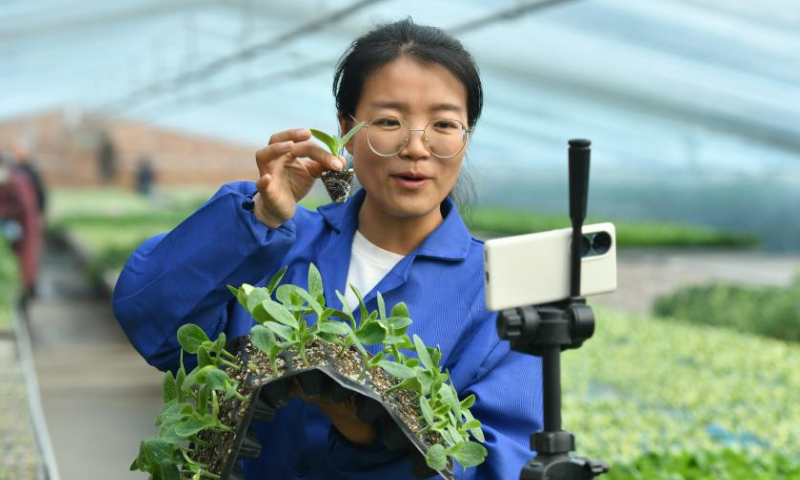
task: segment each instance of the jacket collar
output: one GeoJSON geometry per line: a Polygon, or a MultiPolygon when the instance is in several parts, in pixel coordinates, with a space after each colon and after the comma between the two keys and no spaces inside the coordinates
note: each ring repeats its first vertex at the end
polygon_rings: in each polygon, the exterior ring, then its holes
{"type": "MultiPolygon", "coordinates": [[[[443,221],[434,231],[429,234],[417,248],[409,255],[426,257],[445,260],[460,261],[466,258],[471,244],[472,238],[467,228],[459,214],[455,204],[451,198],[446,197],[441,206],[443,221]]],[[[339,233],[346,232],[352,237],[358,223],[358,213],[366,195],[366,191],[362,187],[343,204],[330,204],[319,207],[318,211],[329,225],[339,233]]]]}

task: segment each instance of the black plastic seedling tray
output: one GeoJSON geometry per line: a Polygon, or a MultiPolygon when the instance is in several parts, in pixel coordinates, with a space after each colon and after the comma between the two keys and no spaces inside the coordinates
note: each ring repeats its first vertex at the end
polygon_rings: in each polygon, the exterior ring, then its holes
{"type": "MultiPolygon", "coordinates": [[[[255,459],[261,454],[261,447],[250,425],[255,422],[267,422],[273,419],[276,411],[288,403],[290,386],[295,379],[302,387],[307,397],[324,396],[336,402],[343,401],[354,393],[358,417],[362,422],[375,424],[382,435],[385,446],[393,451],[405,449],[409,451],[412,475],[416,478],[425,478],[438,474],[444,479],[451,480],[455,477],[451,468],[439,471],[431,469],[425,461],[426,446],[410,429],[393,409],[369,386],[355,381],[327,365],[294,370],[290,352],[283,352],[286,371],[281,377],[264,382],[263,375],[256,373],[248,373],[244,381],[252,388],[246,410],[238,416],[235,435],[232,448],[226,456],[221,474],[221,480],[243,480],[243,475],[237,464],[238,459],[255,459]]],[[[245,347],[249,342],[249,337],[245,336],[231,341],[226,349],[239,356],[242,364],[247,365],[251,352],[245,347]]]]}

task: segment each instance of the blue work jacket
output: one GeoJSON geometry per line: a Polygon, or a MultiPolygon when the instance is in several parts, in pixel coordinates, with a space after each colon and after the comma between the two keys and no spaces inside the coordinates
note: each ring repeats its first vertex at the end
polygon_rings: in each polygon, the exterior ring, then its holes
{"type": "MultiPolygon", "coordinates": [[[[213,339],[223,331],[229,339],[248,334],[255,321],[225,287],[245,283],[262,287],[281,266],[289,267],[283,282],[307,287],[307,266],[312,262],[319,268],[324,282],[326,304],[340,307],[335,291],[345,292],[352,242],[365,192],[360,190],[344,204],[330,204],[312,211],[299,206],[293,218],[274,230],[259,222],[252,211],[256,188],[252,182],[236,182],[223,186],[213,197],[171,232],[153,237],[138,247],[125,265],[114,291],[113,311],[131,342],[149,363],[163,370],[176,370],[180,351],[175,332],[184,323],[196,323],[213,339]]],[[[533,455],[529,448],[529,435],[542,427],[542,388],[540,359],[510,351],[508,342],[499,340],[495,326],[496,314],[485,309],[482,242],[472,238],[451,199],[442,202],[443,221],[420,245],[397,264],[365,298],[369,310],[377,309],[376,292],[381,291],[388,308],[401,301],[407,303],[413,323],[407,333],[419,335],[427,345],[441,345],[443,367],[450,371],[452,382],[462,398],[474,393],[478,399],[470,411],[482,422],[489,456],[483,465],[457,473],[457,479],[504,480],[518,478],[521,467],[533,455]]],[[[408,453],[388,451],[379,439],[372,447],[357,447],[338,432],[316,406],[294,399],[271,422],[255,424],[262,447],[261,457],[243,464],[247,480],[280,480],[298,478],[321,480],[412,480],[408,453]]]]}

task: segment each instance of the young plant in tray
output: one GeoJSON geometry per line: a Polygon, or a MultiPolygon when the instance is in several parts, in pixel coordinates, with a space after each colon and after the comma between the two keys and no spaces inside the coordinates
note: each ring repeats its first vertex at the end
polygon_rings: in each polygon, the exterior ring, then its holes
{"type": "Polygon", "coordinates": [[[212,342],[201,328],[191,323],[181,327],[178,332],[178,340],[182,348],[179,368],[176,374],[166,372],[162,386],[164,405],[156,415],[155,426],[160,428],[159,435],[141,442],[139,454],[130,467],[131,472],[137,470],[149,473],[152,480],[177,480],[181,478],[201,479],[202,478],[219,478],[209,470],[209,466],[194,460],[192,456],[193,445],[208,444],[200,436],[201,432],[233,432],[233,426],[225,425],[220,419],[220,402],[235,398],[242,402],[248,400],[237,391],[238,385],[223,368],[232,371],[240,370],[235,357],[224,349],[226,339],[224,333],[212,342]],[[188,375],[183,360],[183,351],[197,355],[198,364],[188,375]]]}
{"type": "Polygon", "coordinates": [[[363,379],[372,368],[379,367],[396,379],[396,384],[387,391],[406,390],[414,393],[419,402],[420,424],[425,426],[416,433],[421,437],[442,439],[430,447],[425,459],[431,468],[442,470],[448,465],[448,457],[455,458],[462,467],[476,466],[484,461],[487,451],[481,444],[484,438],[480,423],[469,410],[476,400],[474,394],[461,401],[450,381],[449,372],[442,372],[440,365],[441,355],[439,348],[427,347],[416,334],[412,340],[405,332],[412,323],[406,304],[402,303],[395,304],[388,315],[382,294],[377,294],[378,310],[369,312],[360,292],[351,286],[359,304],[361,322],[357,322],[344,296],[339,291],[335,292],[342,304],[342,311],[325,307],[321,278],[315,266],[311,263],[308,276],[309,292],[293,285],[285,285],[275,288],[282,278],[285,268],[277,273],[265,288],[260,289],[246,285],[232,291],[260,324],[252,328],[251,340],[256,347],[269,354],[274,375],[279,375],[274,361],[282,350],[297,348],[305,366],[309,366],[301,350],[316,338],[326,343],[338,345],[340,356],[350,348],[355,348],[363,358],[362,371],[358,380],[363,379]],[[363,346],[383,344],[383,349],[372,356],[363,346]],[[309,328],[304,317],[316,313],[318,321],[309,328]],[[403,350],[416,352],[416,358],[407,356],[403,350]],[[350,324],[337,321],[331,318],[346,319],[350,324]],[[271,300],[273,289],[278,302],[271,300]]]}
{"type": "MultiPolygon", "coordinates": [[[[317,341],[331,346],[335,355],[340,357],[349,351],[357,351],[362,359],[360,382],[377,366],[393,378],[394,385],[385,392],[404,390],[416,398],[420,429],[415,434],[427,445],[426,462],[434,470],[444,470],[453,458],[464,468],[479,465],[485,458],[488,451],[479,443],[484,441],[480,422],[473,417],[469,409],[475,402],[474,394],[460,401],[446,371],[441,371],[441,349],[427,347],[417,335],[411,338],[405,333],[412,323],[407,306],[402,302],[393,306],[388,314],[382,294],[377,295],[378,310],[369,312],[359,291],[351,286],[358,300],[361,320],[357,322],[343,295],[335,292],[342,303],[342,310],[326,307],[321,275],[312,263],[308,272],[308,291],[295,285],[279,285],[286,271],[286,266],[275,274],[264,288],[245,284],[238,288],[228,287],[242,306],[250,312],[257,323],[252,328],[250,338],[252,344],[268,356],[270,373],[276,378],[281,376],[279,356],[288,351],[296,354],[305,368],[313,366],[306,354],[307,347],[317,341]],[[382,349],[372,356],[364,345],[382,345],[382,349]]],[[[224,350],[226,339],[224,333],[212,342],[200,327],[189,323],[178,330],[178,340],[183,350],[197,356],[198,366],[187,374],[181,351],[180,368],[175,376],[168,372],[164,381],[164,405],[157,415],[156,426],[160,427],[160,435],[142,442],[139,455],[130,468],[150,473],[153,480],[219,478],[209,465],[196,461],[193,449],[212,447],[205,435],[214,432],[233,436],[236,425],[225,425],[221,420],[221,406],[228,402],[248,402],[240,392],[240,385],[230,376],[244,368],[255,373],[259,367],[254,364],[240,365],[236,356],[224,350]]]]}

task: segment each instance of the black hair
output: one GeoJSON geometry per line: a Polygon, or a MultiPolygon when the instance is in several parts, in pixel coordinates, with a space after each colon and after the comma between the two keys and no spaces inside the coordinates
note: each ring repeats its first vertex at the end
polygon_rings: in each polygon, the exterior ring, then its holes
{"type": "MultiPolygon", "coordinates": [[[[453,74],[464,85],[467,95],[467,122],[470,128],[474,128],[481,114],[483,103],[483,91],[478,68],[472,56],[459,41],[439,28],[415,24],[409,17],[399,21],[378,25],[351,43],[338,62],[333,81],[333,90],[338,113],[346,118],[354,116],[367,78],[379,68],[404,55],[408,55],[421,62],[441,65],[453,74]]],[[[463,165],[456,186],[449,194],[462,210],[468,210],[476,195],[474,182],[468,170],[463,165]]]]}
{"type": "Polygon", "coordinates": [[[366,79],[375,71],[390,62],[404,55],[410,56],[421,62],[439,64],[452,73],[464,85],[467,95],[467,117],[470,128],[474,127],[481,113],[483,102],[482,86],[477,66],[472,56],[459,41],[442,30],[433,26],[416,25],[410,17],[403,20],[379,25],[355,40],[348,48],[338,62],[333,81],[333,91],[338,112],[346,117],[355,115],[356,106],[360,100],[366,79]]]}

